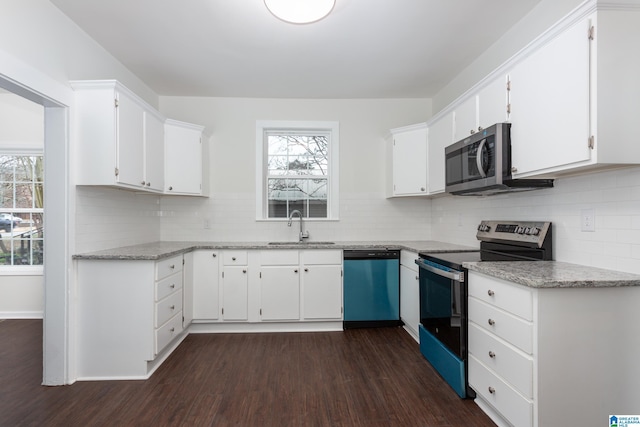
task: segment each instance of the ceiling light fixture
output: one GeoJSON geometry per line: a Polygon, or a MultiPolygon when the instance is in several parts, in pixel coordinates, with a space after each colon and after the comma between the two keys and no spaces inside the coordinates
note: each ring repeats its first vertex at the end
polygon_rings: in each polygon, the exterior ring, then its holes
{"type": "Polygon", "coordinates": [[[333,9],[335,4],[335,0],[264,0],[267,9],[277,18],[289,23],[298,24],[306,24],[316,22],[326,17],[333,9]]]}

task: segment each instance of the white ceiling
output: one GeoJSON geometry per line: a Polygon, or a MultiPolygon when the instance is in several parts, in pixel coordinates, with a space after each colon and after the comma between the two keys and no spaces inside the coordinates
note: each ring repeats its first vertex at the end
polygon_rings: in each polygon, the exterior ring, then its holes
{"type": "Polygon", "coordinates": [[[405,98],[432,97],[460,71],[468,65],[537,4],[541,0],[338,0],[332,14],[320,22],[307,25],[288,24],[273,17],[259,0],[50,0],[99,43],[160,95],[296,98],[405,98]]]}

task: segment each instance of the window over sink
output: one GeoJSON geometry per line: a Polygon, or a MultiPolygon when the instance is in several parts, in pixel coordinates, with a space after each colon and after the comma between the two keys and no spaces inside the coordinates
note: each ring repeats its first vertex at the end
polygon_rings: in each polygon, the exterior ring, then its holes
{"type": "Polygon", "coordinates": [[[294,210],[300,211],[304,219],[316,219],[333,220],[338,219],[338,160],[339,126],[337,122],[258,121],[256,125],[256,135],[257,155],[256,160],[257,182],[256,195],[257,193],[256,214],[258,220],[284,219],[289,217],[294,210]]]}

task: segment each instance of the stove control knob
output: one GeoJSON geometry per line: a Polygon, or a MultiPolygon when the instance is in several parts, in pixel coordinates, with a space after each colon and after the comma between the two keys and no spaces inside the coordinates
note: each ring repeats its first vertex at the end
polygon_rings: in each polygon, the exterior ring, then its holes
{"type": "Polygon", "coordinates": [[[483,231],[483,224],[479,224],[477,228],[478,231],[483,231]]]}
{"type": "Polygon", "coordinates": [[[525,234],[527,235],[531,235],[531,229],[530,227],[526,227],[525,230],[525,234]]]}
{"type": "Polygon", "coordinates": [[[537,227],[533,227],[531,230],[531,234],[535,236],[537,236],[539,235],[541,230],[537,227]]]}

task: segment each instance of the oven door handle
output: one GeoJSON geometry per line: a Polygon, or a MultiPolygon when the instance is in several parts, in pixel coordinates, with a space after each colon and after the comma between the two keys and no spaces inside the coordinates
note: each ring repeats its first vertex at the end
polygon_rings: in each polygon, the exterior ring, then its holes
{"type": "Polygon", "coordinates": [[[464,282],[464,272],[454,272],[442,270],[425,263],[420,259],[416,259],[415,262],[419,267],[437,275],[459,282],[464,282]]]}

